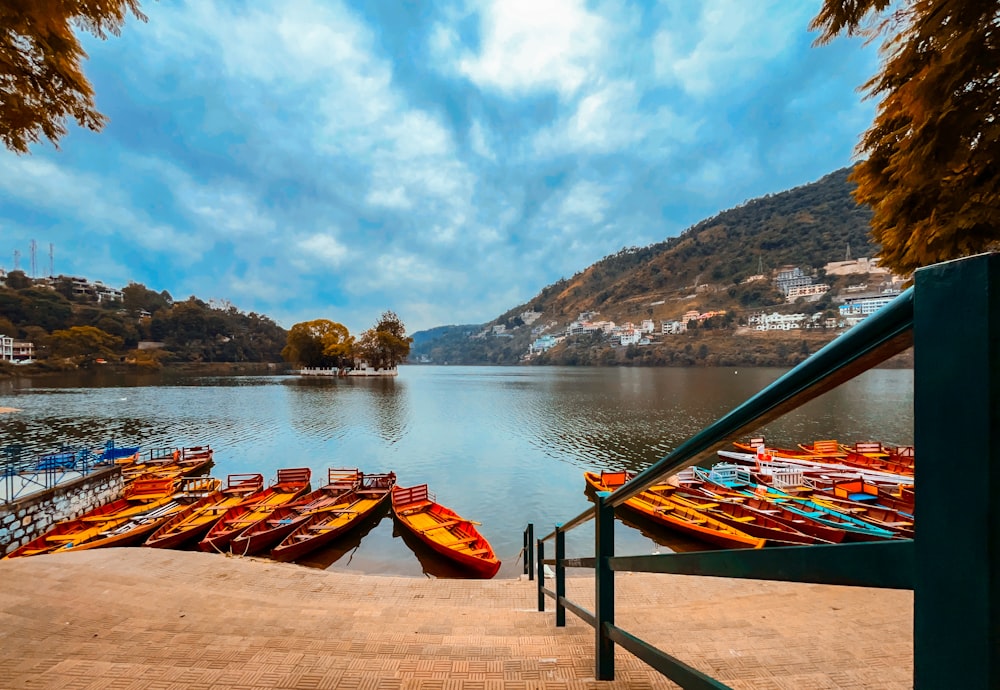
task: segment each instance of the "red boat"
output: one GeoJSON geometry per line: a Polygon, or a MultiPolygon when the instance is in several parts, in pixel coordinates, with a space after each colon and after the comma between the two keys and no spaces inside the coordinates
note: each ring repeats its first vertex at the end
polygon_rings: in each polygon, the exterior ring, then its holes
{"type": "Polygon", "coordinates": [[[342,535],[358,526],[370,515],[374,515],[386,502],[395,483],[395,473],[363,475],[361,484],[338,498],[335,505],[326,507],[306,515],[304,520],[296,523],[295,528],[269,553],[272,559],[285,562],[292,561],[327,545],[342,535]]]}
{"type": "Polygon", "coordinates": [[[450,509],[436,502],[425,484],[407,488],[396,486],[392,489],[392,508],[394,516],[400,524],[435,551],[480,577],[488,579],[493,577],[499,570],[501,563],[488,542],[476,529],[474,522],[461,517],[450,509]]]}
{"type": "Polygon", "coordinates": [[[263,496],[263,477],[260,473],[228,475],[226,487],[205,497],[192,505],[186,510],[174,516],[158,528],[145,542],[145,546],[157,548],[176,548],[193,541],[200,540],[222,516],[227,510],[235,506],[252,502],[263,496]]]}
{"type": "Polygon", "coordinates": [[[232,539],[247,528],[270,515],[274,510],[295,500],[308,491],[311,474],[310,468],[287,468],[278,470],[276,482],[267,488],[261,497],[252,504],[246,504],[235,506],[226,511],[198,544],[200,550],[208,552],[217,551],[221,552],[228,548],[232,539]]]}
{"type": "Polygon", "coordinates": [[[328,474],[328,484],[287,505],[275,509],[266,518],[247,528],[231,540],[231,553],[242,555],[254,555],[270,549],[281,541],[312,515],[332,508],[341,502],[344,495],[361,485],[363,474],[357,469],[329,469],[328,474]]]}

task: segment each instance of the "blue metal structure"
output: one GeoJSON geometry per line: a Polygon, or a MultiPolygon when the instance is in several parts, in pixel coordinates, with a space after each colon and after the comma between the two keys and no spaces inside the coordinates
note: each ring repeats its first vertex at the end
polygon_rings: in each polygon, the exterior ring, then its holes
{"type": "Polygon", "coordinates": [[[953,687],[972,689],[1000,688],[1000,437],[1000,314],[1000,254],[986,254],[922,268],[915,273],[913,286],[887,306],[835,340],[763,390],[679,446],[613,493],[598,493],[595,505],[537,541],[539,610],[544,610],[544,596],[556,599],[556,626],[564,625],[566,608],[595,628],[596,679],[614,679],[614,644],[620,645],[684,688],[726,688],[723,684],[619,628],[614,624],[614,572],[621,571],[672,573],[914,590],[914,686],[920,690],[953,687]],[[921,456],[918,464],[920,520],[915,539],[825,546],[793,546],[762,550],[737,550],[637,556],[614,556],[614,508],[682,469],[713,457],[717,450],[913,345],[914,349],[915,444],[921,456]],[[565,597],[565,570],[569,566],[595,569],[595,612],[587,611],[565,597]],[[595,519],[594,558],[564,558],[564,533],[595,519]],[[958,458],[962,464],[962,511],[953,510],[954,468],[958,458]],[[555,591],[546,588],[541,570],[544,563],[555,566],[555,591]],[[555,539],[555,559],[544,560],[543,542],[555,539]]]}

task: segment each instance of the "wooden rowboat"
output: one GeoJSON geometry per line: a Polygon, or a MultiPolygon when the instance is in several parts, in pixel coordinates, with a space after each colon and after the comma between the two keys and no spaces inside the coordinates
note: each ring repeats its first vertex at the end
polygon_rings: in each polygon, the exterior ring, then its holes
{"type": "Polygon", "coordinates": [[[178,481],[174,479],[164,478],[139,479],[127,487],[122,498],[96,508],[77,518],[59,522],[51,529],[39,537],[24,544],[8,554],[6,559],[52,552],[65,546],[90,541],[111,526],[117,526],[132,518],[163,506],[172,500],[178,481]]]}
{"type": "Polygon", "coordinates": [[[175,515],[185,510],[191,505],[208,495],[217,492],[221,484],[220,480],[209,477],[183,478],[177,492],[165,503],[119,522],[115,521],[103,524],[101,531],[94,535],[90,539],[65,544],[55,551],[73,550],[77,551],[98,548],[134,546],[140,544],[161,525],[175,515]]]}
{"type": "Polygon", "coordinates": [[[395,484],[395,474],[391,473],[362,475],[360,484],[340,495],[334,505],[322,507],[316,511],[304,513],[304,519],[296,523],[287,535],[269,554],[272,559],[285,562],[292,561],[327,545],[364,522],[367,517],[375,514],[384,506],[395,484]]]}
{"type": "Polygon", "coordinates": [[[286,505],[275,509],[266,518],[247,528],[231,540],[231,553],[242,555],[253,555],[269,550],[279,543],[313,513],[331,509],[337,505],[345,494],[360,486],[363,475],[358,469],[329,469],[328,474],[328,484],[286,505]]]}
{"type": "MultiPolygon", "coordinates": [[[[667,496],[668,491],[656,492],[647,490],[626,501],[624,505],[663,526],[703,541],[727,548],[762,548],[766,543],[766,539],[751,535],[695,508],[673,500],[667,496]]],[[[613,491],[624,485],[629,478],[629,473],[622,471],[616,472],[584,472],[585,480],[590,487],[598,491],[613,491]]]]}
{"type": "Polygon", "coordinates": [[[200,550],[208,552],[217,551],[222,552],[229,546],[233,538],[247,528],[270,515],[274,510],[295,500],[308,491],[311,472],[310,468],[286,468],[278,470],[276,482],[267,488],[261,497],[252,504],[237,505],[226,511],[198,544],[200,550]]]}
{"type": "Polygon", "coordinates": [[[474,522],[461,517],[450,509],[438,503],[430,493],[426,484],[410,487],[394,487],[392,491],[392,508],[394,517],[400,524],[433,550],[481,578],[492,578],[500,568],[501,563],[488,542],[477,530],[474,522]]]}
{"type": "Polygon", "coordinates": [[[711,471],[696,466],[689,468],[700,481],[725,491],[734,491],[745,496],[765,499],[773,505],[777,505],[798,515],[829,527],[845,530],[845,541],[870,541],[890,539],[896,536],[896,532],[879,527],[851,515],[817,503],[807,498],[799,498],[775,488],[753,482],[750,473],[746,468],[721,463],[714,466],[711,471]]]}
{"type": "Polygon", "coordinates": [[[176,548],[203,538],[208,531],[222,516],[226,511],[234,506],[252,502],[263,495],[263,477],[260,473],[228,475],[226,487],[205,497],[193,504],[186,510],[173,516],[148,537],[143,546],[157,548],[176,548]]]}

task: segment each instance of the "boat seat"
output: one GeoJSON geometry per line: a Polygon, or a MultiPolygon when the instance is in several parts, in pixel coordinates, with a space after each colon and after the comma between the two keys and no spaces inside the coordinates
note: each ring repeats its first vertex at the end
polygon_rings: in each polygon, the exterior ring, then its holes
{"type": "Polygon", "coordinates": [[[422,534],[434,530],[449,527],[463,522],[462,520],[452,519],[427,528],[420,529],[419,532],[422,534]]]}
{"type": "Polygon", "coordinates": [[[447,545],[451,546],[455,546],[471,544],[479,540],[479,537],[469,537],[452,542],[447,545]]]}
{"type": "Polygon", "coordinates": [[[479,549],[466,552],[470,555],[482,555],[487,553],[491,550],[483,548],[485,549],[479,549]]]}
{"type": "Polygon", "coordinates": [[[739,522],[749,522],[754,520],[757,518],[754,516],[743,516],[745,517],[740,517],[730,518],[733,520],[739,522]]]}

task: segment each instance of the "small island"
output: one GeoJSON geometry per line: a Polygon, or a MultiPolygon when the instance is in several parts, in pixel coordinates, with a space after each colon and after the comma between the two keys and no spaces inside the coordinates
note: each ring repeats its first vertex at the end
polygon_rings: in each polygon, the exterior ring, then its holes
{"type": "Polygon", "coordinates": [[[413,338],[406,335],[404,324],[394,312],[390,310],[383,313],[376,325],[365,331],[356,339],[344,325],[327,319],[320,319],[294,324],[288,333],[286,346],[282,349],[281,356],[287,361],[299,367],[294,373],[304,376],[338,377],[361,376],[394,377],[398,375],[398,364],[407,358],[413,338]]]}

